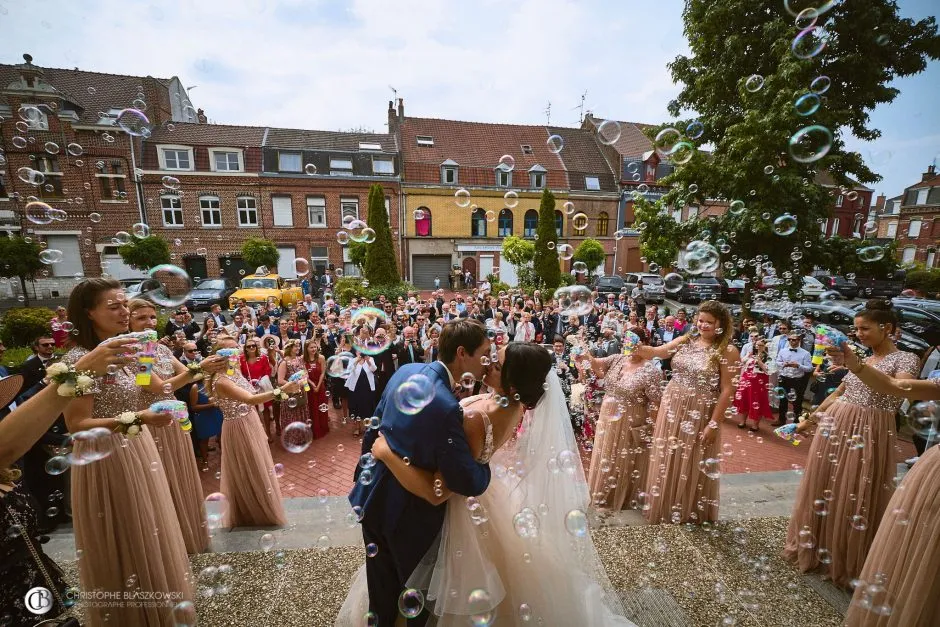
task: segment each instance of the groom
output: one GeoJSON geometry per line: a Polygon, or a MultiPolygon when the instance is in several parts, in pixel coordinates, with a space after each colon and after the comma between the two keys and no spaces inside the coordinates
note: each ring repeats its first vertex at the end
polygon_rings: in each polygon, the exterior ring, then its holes
{"type": "MultiPolygon", "coordinates": [[[[440,360],[429,364],[408,364],[401,367],[391,379],[378,405],[377,415],[381,417],[381,427],[367,431],[363,439],[362,454],[369,452],[380,431],[393,451],[401,457],[409,457],[413,466],[432,472],[439,471],[448,489],[463,496],[478,496],[487,489],[490,479],[489,466],[477,463],[473,457],[463,429],[463,412],[453,392],[464,373],[470,373],[479,381],[488,369],[481,360],[490,354],[490,344],[485,327],[476,319],[462,318],[444,324],[439,340],[440,360]],[[403,413],[396,403],[396,391],[410,376],[422,373],[431,383],[434,399],[414,415],[403,413]]],[[[410,575],[436,539],[444,522],[446,503],[435,506],[405,490],[383,463],[378,462],[373,469],[373,480],[365,485],[359,481],[362,468],[357,466],[355,474],[356,483],[348,498],[352,506],[359,507],[364,545],[375,544],[379,552],[366,563],[370,610],[377,615],[380,627],[392,627],[398,615],[398,600],[410,575]]],[[[421,615],[408,623],[414,625],[425,625],[429,612],[423,611],[421,615]]]]}

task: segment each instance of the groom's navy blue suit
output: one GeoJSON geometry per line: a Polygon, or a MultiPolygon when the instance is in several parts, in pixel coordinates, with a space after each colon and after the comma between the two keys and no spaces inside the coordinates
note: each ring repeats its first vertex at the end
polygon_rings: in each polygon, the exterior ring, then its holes
{"type": "MultiPolygon", "coordinates": [[[[369,452],[380,430],[393,451],[401,457],[408,457],[414,467],[434,472],[439,470],[448,489],[463,496],[476,496],[485,492],[490,480],[490,467],[475,462],[463,429],[463,411],[453,393],[445,366],[440,361],[429,364],[410,364],[403,366],[393,375],[379,403],[376,414],[381,418],[381,428],[368,430],[363,438],[362,453],[369,452]],[[396,406],[395,392],[409,377],[419,373],[425,375],[434,385],[434,399],[417,414],[405,414],[396,406]]],[[[361,507],[363,539],[366,545],[373,543],[378,547],[378,554],[366,561],[370,610],[376,613],[381,627],[393,625],[398,614],[398,598],[411,574],[437,537],[442,527],[446,510],[446,505],[435,506],[405,490],[383,463],[379,462],[373,468],[373,481],[365,486],[360,482],[361,466],[356,466],[355,485],[349,496],[351,505],[361,507]]],[[[423,612],[420,618],[409,621],[409,625],[424,625],[428,612],[423,612]]]]}

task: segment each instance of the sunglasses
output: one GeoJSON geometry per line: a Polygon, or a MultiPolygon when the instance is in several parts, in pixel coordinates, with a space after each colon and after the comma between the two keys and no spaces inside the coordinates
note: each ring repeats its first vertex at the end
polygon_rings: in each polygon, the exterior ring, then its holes
{"type": "MultiPolygon", "coordinates": [[[[42,347],[53,347],[56,345],[53,343],[40,343],[39,346],[42,347]]],[[[6,347],[1,347],[4,348],[6,347]]]]}

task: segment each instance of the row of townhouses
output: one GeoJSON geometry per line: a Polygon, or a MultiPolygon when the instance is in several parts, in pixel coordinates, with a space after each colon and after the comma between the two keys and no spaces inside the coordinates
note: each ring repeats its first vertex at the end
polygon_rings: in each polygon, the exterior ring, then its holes
{"type": "MultiPolygon", "coordinates": [[[[658,183],[674,166],[659,158],[640,123],[619,121],[619,135],[597,135],[603,120],[588,114],[579,128],[470,122],[406,116],[404,101],[388,102],[388,133],[346,132],[209,124],[203,111],[194,107],[179,78],[139,77],[40,67],[26,54],[22,64],[0,66],[0,231],[31,236],[64,254],[34,286],[39,297],[64,295],[82,276],[138,277],[142,273],[125,265],[116,251],[121,237],[141,222],[170,243],[175,262],[196,279],[223,276],[236,279],[248,271],[238,252],[247,237],[258,236],[275,241],[280,253],[279,273],[293,278],[295,258],[306,258],[318,274],[330,266],[352,275],[357,272],[337,234],[346,216],[365,217],[370,185],[381,184],[402,274],[423,289],[455,267],[482,278],[498,267],[501,279],[513,285],[516,269],[500,255],[502,240],[510,235],[535,238],[541,192],[548,188],[557,196],[556,227],[560,240],[575,247],[587,237],[600,241],[607,253],[602,272],[617,273],[643,270],[637,232],[633,230],[632,191],[639,190],[652,200],[668,191],[658,183]],[[24,213],[25,199],[32,194],[67,213],[65,220],[31,220],[24,213]],[[118,116],[129,107],[144,110],[152,127],[147,137],[126,133],[118,116]],[[22,179],[22,167],[43,173],[38,187],[22,179]],[[470,191],[470,205],[459,207],[454,194],[461,188],[470,191]],[[515,192],[516,199],[506,202],[507,191],[515,192]]],[[[863,186],[841,190],[833,181],[820,181],[834,188],[833,218],[822,226],[826,234],[851,237],[870,213],[872,190],[863,186]]],[[[939,201],[915,185],[900,198],[901,229],[913,233],[915,219],[905,217],[912,207],[920,221],[914,258],[932,261],[933,215],[919,209],[939,201]]],[[[677,222],[724,211],[724,203],[685,206],[673,212],[677,222]]]]}

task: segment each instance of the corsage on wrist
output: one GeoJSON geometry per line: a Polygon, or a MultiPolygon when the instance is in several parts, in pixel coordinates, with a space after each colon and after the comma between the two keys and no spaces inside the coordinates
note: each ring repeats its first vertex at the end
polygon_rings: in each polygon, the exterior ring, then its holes
{"type": "Polygon", "coordinates": [[[121,413],[117,418],[118,424],[113,431],[122,433],[127,437],[136,437],[140,432],[143,424],[138,412],[128,411],[121,413]]]}
{"type": "Polygon", "coordinates": [[[93,373],[82,371],[77,371],[72,365],[59,362],[51,365],[46,368],[46,379],[58,385],[57,390],[58,395],[66,397],[78,397],[92,392],[94,385],[94,377],[93,373]]]}
{"type": "Polygon", "coordinates": [[[285,392],[280,389],[282,388],[274,388],[273,390],[274,400],[281,401],[287,400],[290,396],[285,392]]]}
{"type": "Polygon", "coordinates": [[[186,365],[195,382],[203,379],[205,375],[204,374],[201,364],[195,362],[191,362],[186,365]]]}

